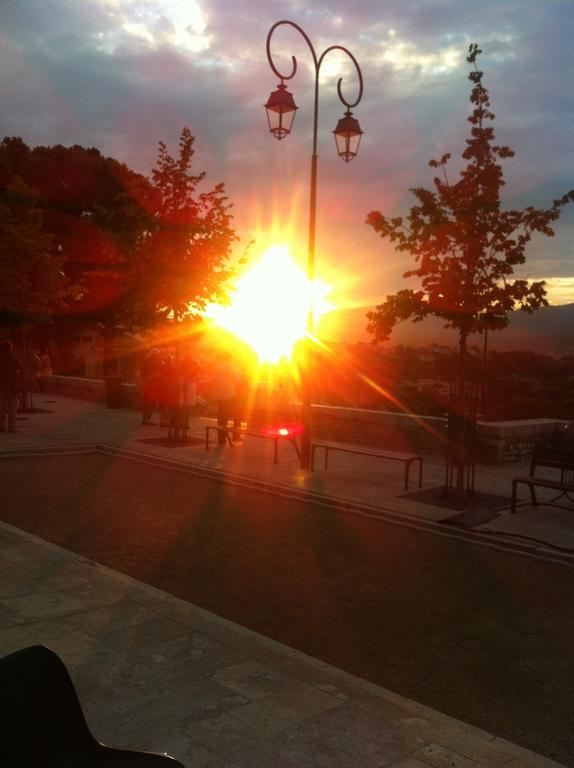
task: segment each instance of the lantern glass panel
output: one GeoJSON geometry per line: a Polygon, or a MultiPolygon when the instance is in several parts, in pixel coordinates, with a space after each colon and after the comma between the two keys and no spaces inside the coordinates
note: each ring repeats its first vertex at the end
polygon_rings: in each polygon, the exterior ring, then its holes
{"type": "Polygon", "coordinates": [[[362,134],[358,133],[348,134],[343,134],[335,133],[335,140],[338,154],[347,163],[351,161],[357,154],[362,134]]]}
{"type": "Polygon", "coordinates": [[[291,129],[295,114],[295,110],[285,110],[281,109],[277,110],[267,108],[267,113],[270,131],[276,138],[280,140],[288,135],[291,129]]]}
{"type": "Polygon", "coordinates": [[[270,94],[268,101],[265,105],[268,121],[270,131],[279,141],[290,133],[291,128],[297,107],[294,102],[292,95],[286,88],[284,84],[280,84],[276,90],[270,94]]]}

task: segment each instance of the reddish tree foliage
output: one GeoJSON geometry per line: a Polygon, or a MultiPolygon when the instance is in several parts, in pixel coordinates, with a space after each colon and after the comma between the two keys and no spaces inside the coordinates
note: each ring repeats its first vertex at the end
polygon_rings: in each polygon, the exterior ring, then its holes
{"type": "Polygon", "coordinates": [[[390,240],[398,250],[412,255],[417,265],[403,276],[420,278],[420,288],[399,290],[368,314],[368,329],[376,341],[386,340],[397,322],[409,319],[419,321],[430,314],[445,319],[445,325],[458,331],[460,348],[458,385],[461,401],[458,408],[464,412],[463,397],[465,379],[464,364],[468,334],[478,331],[502,329],[508,324],[508,314],[518,309],[530,312],[546,304],[544,283],[512,278],[515,268],[525,262],[525,249],[534,232],[553,237],[551,224],[559,218],[562,208],[574,199],[574,190],[555,200],[549,209],[502,210],[500,195],[504,182],[500,161],[514,156],[514,152],[506,146],[496,145],[489,96],[483,82],[483,72],[476,67],[476,59],[481,52],[476,44],[471,44],[467,61],[474,66],[469,76],[472,84],[470,100],[475,107],[468,119],[472,127],[462,157],[467,163],[456,182],[451,184],[447,172],[449,153],[428,164],[442,174],[434,178],[434,190],[417,187],[410,190],[417,200],[406,217],[388,218],[375,210],[368,215],[367,222],[383,238],[390,240]]]}

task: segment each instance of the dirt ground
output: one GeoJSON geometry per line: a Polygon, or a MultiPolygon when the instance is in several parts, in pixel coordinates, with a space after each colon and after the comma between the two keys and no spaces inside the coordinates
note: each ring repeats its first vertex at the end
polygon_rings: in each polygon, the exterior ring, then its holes
{"type": "Polygon", "coordinates": [[[1,518],[14,525],[183,598],[245,626],[429,706],[574,767],[574,570],[458,541],[211,480],[101,455],[6,459],[0,462],[1,518]]]}

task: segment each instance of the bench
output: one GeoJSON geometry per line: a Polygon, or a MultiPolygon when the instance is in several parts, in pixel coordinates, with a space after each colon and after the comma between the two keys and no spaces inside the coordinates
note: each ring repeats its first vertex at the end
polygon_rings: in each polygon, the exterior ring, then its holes
{"type": "Polygon", "coordinates": [[[517,491],[520,484],[528,485],[532,505],[538,505],[535,488],[539,487],[559,491],[558,496],[547,502],[541,502],[546,505],[557,506],[564,506],[555,502],[564,496],[572,500],[569,494],[574,492],[574,453],[563,453],[554,449],[542,447],[535,447],[532,457],[528,476],[513,477],[512,483],[511,512],[515,514],[517,503],[517,491]],[[537,469],[542,467],[558,470],[560,476],[553,478],[536,476],[537,469]]]}
{"type": "Polygon", "coordinates": [[[328,468],[329,453],[335,451],[372,457],[385,460],[403,463],[405,465],[404,480],[405,491],[409,491],[409,479],[411,466],[418,463],[418,488],[422,486],[423,461],[421,456],[417,455],[411,455],[379,450],[375,448],[364,446],[324,441],[312,441],[311,446],[311,469],[313,470],[315,466],[315,455],[318,450],[324,450],[324,469],[328,468]]]}
{"type": "Polygon", "coordinates": [[[291,443],[299,459],[301,458],[299,447],[296,441],[296,435],[291,433],[286,434],[282,434],[278,431],[260,432],[244,429],[237,430],[232,427],[224,427],[217,425],[205,425],[205,449],[209,451],[210,435],[211,432],[216,433],[218,437],[223,434],[226,443],[230,446],[234,446],[233,437],[234,433],[241,436],[262,438],[273,441],[274,449],[274,463],[278,463],[278,445],[280,441],[287,441],[291,443]]]}

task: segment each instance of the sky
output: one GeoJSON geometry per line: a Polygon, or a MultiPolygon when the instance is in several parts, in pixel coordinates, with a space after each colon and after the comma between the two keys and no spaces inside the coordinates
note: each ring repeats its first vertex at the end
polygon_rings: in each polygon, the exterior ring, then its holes
{"type": "MultiPolygon", "coordinates": [[[[389,216],[405,215],[413,201],[409,186],[432,187],[433,172],[427,162],[451,151],[452,177],[456,176],[470,127],[466,120],[470,112],[467,52],[470,42],[478,42],[483,52],[479,60],[490,95],[497,141],[514,149],[517,157],[504,163],[503,207],[545,206],[574,187],[574,45],[574,0],[323,0],[0,0],[0,136],[21,136],[30,146],[55,144],[93,146],[148,176],[156,161],[158,140],[165,141],[174,155],[181,129],[188,125],[195,137],[194,171],[207,171],[206,188],[223,181],[233,207],[234,225],[241,238],[236,256],[254,239],[253,256],[273,243],[287,244],[303,266],[306,258],[313,106],[313,66],[307,43],[297,31],[283,24],[273,33],[271,46],[276,68],[289,71],[291,55],[297,57],[298,69],[289,86],[299,107],[290,136],[279,142],[269,134],[263,105],[278,83],[266,57],[266,38],[275,21],[290,20],[303,28],[319,55],[332,44],[349,48],[360,65],[364,81],[364,96],[353,112],[364,132],[358,157],[347,165],[337,157],[332,132],[345,109],[336,95],[339,76],[346,99],[355,101],[359,83],[349,58],[329,53],[321,67],[318,128],[317,277],[334,286],[333,303],[346,306],[375,305],[396,289],[416,286],[401,275],[413,265],[409,255],[398,254],[363,221],[372,209],[389,216]]],[[[556,238],[534,238],[518,276],[547,280],[552,304],[574,302],[574,208],[572,204],[556,225],[556,238]]]]}

